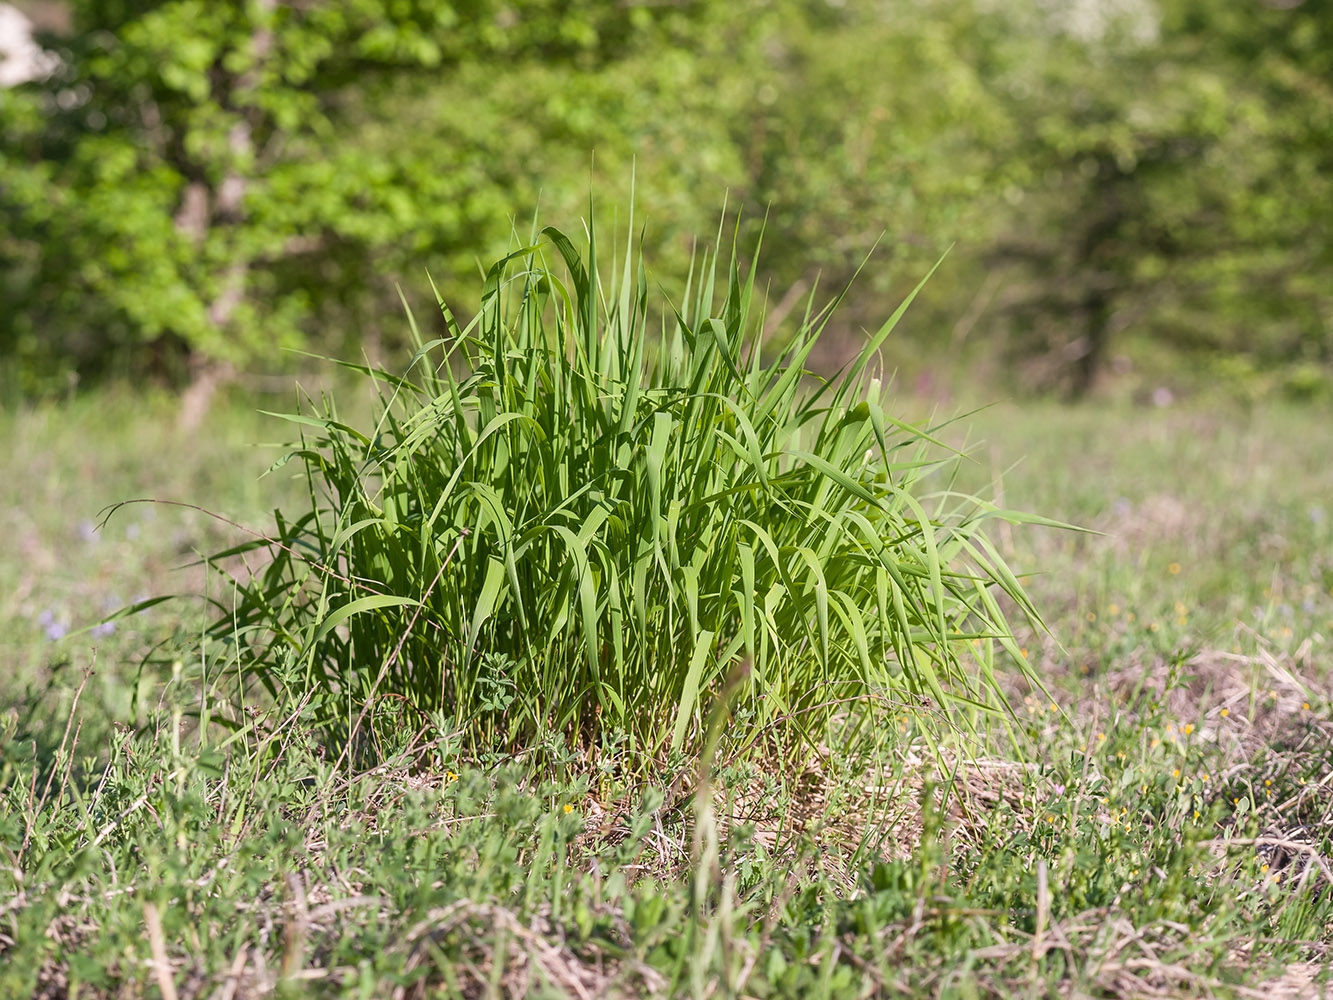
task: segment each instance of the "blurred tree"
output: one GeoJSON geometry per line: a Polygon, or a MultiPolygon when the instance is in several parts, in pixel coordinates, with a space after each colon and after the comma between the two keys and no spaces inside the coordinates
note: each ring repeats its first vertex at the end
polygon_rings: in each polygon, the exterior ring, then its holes
{"type": "Polygon", "coordinates": [[[1229,372],[1333,361],[1333,240],[1326,222],[1333,207],[1333,90],[1329,86],[1330,12],[1326,0],[1216,5],[1203,0],[1165,0],[1128,23],[1109,23],[1093,43],[1068,31],[1031,29],[1022,34],[1036,49],[1000,75],[1000,91],[1008,95],[1016,128],[1007,158],[1027,175],[1015,197],[1017,208],[989,257],[1017,275],[1007,294],[1012,353],[1031,376],[1081,395],[1093,385],[1118,334],[1212,360],[1229,372]]]}
{"type": "MultiPolygon", "coordinates": [[[[333,314],[343,329],[389,281],[388,271],[410,255],[419,269],[439,247],[480,249],[477,231],[513,210],[502,166],[477,153],[505,142],[513,118],[493,96],[527,65],[572,74],[535,99],[576,104],[586,117],[588,102],[560,91],[659,39],[669,39],[689,11],[578,0],[225,0],[75,0],[70,33],[44,39],[60,57],[59,69],[47,80],[0,93],[3,158],[0,162],[0,261],[8,307],[0,321],[0,350],[34,372],[147,361],[168,374],[185,359],[242,363],[279,345],[302,346],[313,322],[333,314]]],[[[589,143],[580,154],[585,178],[589,143]]]]}

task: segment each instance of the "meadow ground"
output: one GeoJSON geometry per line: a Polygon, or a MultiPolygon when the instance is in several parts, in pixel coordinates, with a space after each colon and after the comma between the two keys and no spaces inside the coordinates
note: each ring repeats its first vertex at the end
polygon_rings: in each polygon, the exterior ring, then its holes
{"type": "MultiPolygon", "coordinates": [[[[259,478],[277,451],[255,453],[249,442],[285,439],[288,430],[241,402],[217,407],[202,432],[176,432],[172,401],[110,393],[1,416],[0,566],[0,996],[472,996],[1312,996],[1324,989],[1333,901],[1333,686],[1333,423],[1326,409],[1184,403],[1156,409],[1118,403],[994,405],[941,432],[973,455],[958,476],[967,489],[995,488],[1007,505],[1082,525],[1101,534],[1028,527],[997,530],[995,541],[1013,567],[1041,569],[1026,582],[1051,631],[1019,636],[1048,692],[1014,688],[1015,722],[931,743],[922,707],[879,715],[873,738],[812,750],[798,769],[774,769],[754,755],[730,760],[728,733],[708,782],[630,782],[611,760],[548,752],[539,770],[520,760],[468,760],[443,743],[358,774],[334,768],[292,704],[249,706],[256,724],[234,736],[195,727],[211,665],[188,654],[205,621],[202,601],[182,599],[77,635],[116,607],[153,595],[216,588],[191,561],[242,537],[232,526],[185,507],[131,505],[98,527],[102,507],[131,496],[186,501],[259,529],[304,486],[283,473],[259,478]]],[[[896,410],[917,416],[925,404],[909,398],[896,410]]]]}

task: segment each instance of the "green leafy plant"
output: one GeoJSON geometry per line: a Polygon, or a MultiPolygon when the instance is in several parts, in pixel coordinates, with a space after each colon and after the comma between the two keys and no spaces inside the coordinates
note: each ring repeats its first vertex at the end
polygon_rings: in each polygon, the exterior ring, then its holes
{"type": "Polygon", "coordinates": [[[476,745],[515,749],[552,734],[589,744],[600,731],[624,731],[640,760],[660,760],[700,735],[713,694],[734,671],[749,672],[735,706],[749,713],[757,739],[777,732],[815,739],[858,700],[996,711],[1004,704],[995,672],[997,642],[1027,672],[994,590],[1035,621],[1036,611],[982,530],[987,519],[1033,520],[947,488],[928,494],[928,477],[955,459],[927,432],[888,415],[872,363],[911,296],[834,380],[812,376],[804,364],[836,302],[807,310],[775,360],[765,360],[753,262],[725,256],[721,237],[691,271],[683,304],[651,308],[644,264],[631,243],[604,278],[591,225],[586,253],[554,227],[489,268],[476,316],[463,328],[442,302],[445,336],[419,345],[404,377],[350,364],[380,387],[382,404],[374,427],[363,431],[340,420],[330,398],[319,415],[292,415],[304,435],[292,454],[308,476],[310,506],[293,520],[279,513],[276,539],[264,542],[273,557],[212,630],[215,640],[239,643],[239,667],[275,690],[293,683],[340,739],[355,736],[382,699],[446,717],[476,745]]]}

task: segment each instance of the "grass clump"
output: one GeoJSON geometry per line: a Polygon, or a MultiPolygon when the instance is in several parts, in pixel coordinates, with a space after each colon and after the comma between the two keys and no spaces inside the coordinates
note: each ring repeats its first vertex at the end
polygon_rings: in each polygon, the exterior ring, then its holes
{"type": "Polygon", "coordinates": [[[816,740],[840,704],[866,697],[994,710],[1003,702],[994,671],[998,641],[1025,670],[993,589],[1035,619],[1022,587],[980,530],[989,517],[1019,518],[968,494],[928,491],[929,477],[951,458],[928,433],[885,412],[873,360],[912,296],[834,379],[816,378],[804,366],[834,306],[810,308],[774,359],[765,356],[761,305],[734,249],[725,261],[721,238],[687,277],[682,303],[651,306],[644,264],[630,244],[604,277],[591,227],[585,252],[554,227],[489,268],[478,309],[465,327],[442,302],[443,337],[421,341],[404,376],[354,365],[381,393],[378,419],[364,431],[341,421],[328,397],[319,413],[295,415],[303,439],[287,458],[303,464],[310,505],[293,518],[280,513],[269,561],[213,629],[214,638],[239,644],[238,663],[272,691],[296,684],[311,709],[343,740],[389,703],[421,727],[458,733],[469,745],[519,751],[552,739],[613,741],[642,760],[661,760],[697,737],[726,678],[748,671],[735,705],[762,735],[782,721],[789,733],[816,740]]]}

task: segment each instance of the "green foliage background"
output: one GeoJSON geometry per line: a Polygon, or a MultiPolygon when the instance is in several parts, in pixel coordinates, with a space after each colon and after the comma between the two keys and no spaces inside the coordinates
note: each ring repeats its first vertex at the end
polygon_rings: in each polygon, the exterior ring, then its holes
{"type": "Polygon", "coordinates": [[[765,283],[776,308],[789,290],[845,282],[882,233],[881,253],[843,322],[848,339],[892,306],[947,246],[956,247],[906,328],[896,361],[969,349],[1008,360],[1023,383],[1085,390],[1117,351],[1173,366],[1182,351],[1208,360],[1194,370],[1250,384],[1271,374],[1298,391],[1320,391],[1331,380],[1333,171],[1333,13],[1327,0],[1292,3],[1120,0],[1099,5],[971,0],[748,0],[641,5],[579,0],[336,0],[315,4],[270,0],[78,0],[61,4],[69,29],[42,39],[62,60],[54,76],[0,94],[0,344],[13,392],[37,392],[68,377],[149,370],[175,380],[199,363],[272,368],[275,345],[339,353],[392,347],[405,334],[392,298],[394,281],[423,302],[427,267],[448,296],[479,283],[476,261],[497,257],[539,206],[545,219],[577,219],[592,184],[605,204],[623,204],[632,182],[647,220],[645,252],[666,273],[684,273],[693,234],[710,228],[724,193],[747,228],[767,222],[765,283]]]}

